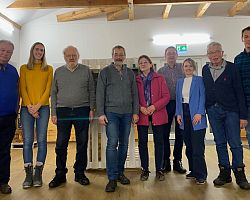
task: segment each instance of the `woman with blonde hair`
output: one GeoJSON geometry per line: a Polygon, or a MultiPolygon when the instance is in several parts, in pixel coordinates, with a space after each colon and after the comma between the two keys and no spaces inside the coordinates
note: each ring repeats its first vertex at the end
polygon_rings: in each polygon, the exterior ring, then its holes
{"type": "Polygon", "coordinates": [[[195,62],[191,58],[187,58],[183,63],[182,67],[185,77],[178,80],[176,88],[176,111],[177,121],[183,131],[183,136],[186,147],[186,154],[188,161],[190,173],[186,175],[186,179],[194,179],[197,184],[205,184],[207,176],[207,169],[205,159],[205,145],[204,141],[206,130],[207,125],[206,121],[205,104],[205,92],[204,85],[202,77],[194,75],[196,68],[195,62]]]}
{"type": "Polygon", "coordinates": [[[20,92],[22,100],[21,115],[21,120],[23,132],[23,141],[24,139],[23,152],[24,166],[26,174],[26,177],[23,183],[23,189],[29,188],[33,186],[37,187],[42,186],[42,172],[47,152],[47,130],[50,113],[49,102],[50,93],[52,80],[53,76],[53,68],[47,64],[45,56],[45,47],[41,42],[37,42],[32,45],[30,50],[30,54],[29,58],[28,63],[21,66],[20,71],[20,92]],[[33,173],[33,148],[32,150],[34,139],[34,129],[36,129],[36,138],[38,146],[37,157],[35,167],[34,176],[33,173]]]}

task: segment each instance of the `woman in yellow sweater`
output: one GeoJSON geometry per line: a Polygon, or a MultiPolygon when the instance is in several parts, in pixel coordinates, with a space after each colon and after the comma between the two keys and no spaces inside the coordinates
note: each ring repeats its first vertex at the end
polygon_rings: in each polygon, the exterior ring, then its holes
{"type": "Polygon", "coordinates": [[[32,45],[30,52],[30,56],[27,64],[22,65],[20,69],[20,91],[22,100],[21,115],[21,119],[23,131],[23,136],[24,140],[23,151],[24,166],[26,174],[26,177],[23,183],[23,188],[25,189],[34,186],[38,187],[42,185],[42,172],[47,152],[47,130],[50,113],[49,102],[50,93],[52,80],[53,76],[53,70],[51,66],[47,64],[45,56],[45,48],[43,44],[39,42],[37,42],[32,45]],[[32,148],[34,140],[34,127],[36,130],[36,134],[38,149],[34,175],[33,174],[33,150],[32,148]]]}

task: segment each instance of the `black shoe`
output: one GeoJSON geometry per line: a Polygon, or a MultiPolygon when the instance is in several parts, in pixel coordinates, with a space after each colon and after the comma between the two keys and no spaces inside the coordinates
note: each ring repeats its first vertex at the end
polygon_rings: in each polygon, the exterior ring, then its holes
{"type": "Polygon", "coordinates": [[[173,170],[181,174],[185,174],[186,173],[186,169],[183,168],[182,163],[181,161],[175,160],[174,160],[173,164],[174,162],[173,166],[173,170]]]}
{"type": "Polygon", "coordinates": [[[117,186],[117,181],[115,180],[109,180],[108,184],[106,186],[105,191],[108,192],[114,192],[117,186]]]}
{"type": "Polygon", "coordinates": [[[81,174],[83,175],[75,175],[75,181],[80,183],[82,185],[89,185],[90,183],[89,179],[84,175],[86,174],[81,174]]]}
{"type": "Polygon", "coordinates": [[[215,186],[221,186],[227,183],[228,183],[232,182],[231,173],[231,169],[226,167],[222,166],[219,165],[220,172],[218,176],[213,182],[215,186]]]}
{"type": "Polygon", "coordinates": [[[57,174],[49,184],[49,188],[53,188],[57,187],[66,182],[66,176],[59,176],[57,174]]]}
{"type": "Polygon", "coordinates": [[[10,194],[12,191],[11,187],[7,184],[4,184],[0,185],[0,190],[2,194],[10,194]]]}
{"type": "Polygon", "coordinates": [[[247,190],[250,190],[250,186],[247,179],[246,178],[244,170],[244,167],[239,167],[235,169],[233,169],[233,170],[236,180],[236,182],[239,186],[241,189],[247,190]]]}
{"type": "Polygon", "coordinates": [[[150,171],[142,169],[142,170],[140,178],[141,181],[144,181],[148,180],[149,175],[150,171]]]}
{"type": "Polygon", "coordinates": [[[186,175],[186,179],[195,179],[195,178],[192,172],[190,172],[190,173],[186,175]]]}
{"type": "Polygon", "coordinates": [[[196,184],[199,185],[204,185],[206,182],[206,180],[204,179],[196,179],[196,184]]]}
{"type": "Polygon", "coordinates": [[[164,173],[161,171],[157,171],[156,174],[156,179],[160,181],[164,181],[165,179],[164,173]]]}
{"type": "Polygon", "coordinates": [[[130,180],[123,174],[122,174],[118,177],[117,181],[124,185],[129,184],[130,184],[130,180]]]}

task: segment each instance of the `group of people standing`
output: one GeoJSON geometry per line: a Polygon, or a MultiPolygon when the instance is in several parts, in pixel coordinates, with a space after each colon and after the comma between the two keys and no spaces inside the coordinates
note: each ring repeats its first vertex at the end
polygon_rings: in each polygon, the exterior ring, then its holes
{"type": "Polygon", "coordinates": [[[74,167],[75,181],[82,185],[87,185],[91,183],[86,176],[88,133],[89,124],[93,121],[95,109],[100,124],[106,127],[107,142],[106,151],[106,167],[109,181],[105,188],[105,192],[115,192],[118,181],[122,184],[130,184],[130,179],[124,175],[124,166],[126,161],[131,123],[137,124],[138,132],[138,143],[142,169],[140,180],[145,181],[149,178],[148,130],[150,123],[153,129],[155,156],[156,179],[162,182],[165,178],[164,173],[170,172],[171,168],[181,174],[186,174],[186,179],[194,179],[197,184],[206,184],[207,170],[205,158],[205,145],[204,141],[207,125],[206,113],[212,128],[218,157],[219,169],[219,176],[212,182],[217,186],[221,186],[232,181],[231,174],[231,169],[235,176],[237,184],[243,189],[249,190],[250,186],[245,176],[240,132],[240,128],[246,128],[248,137],[250,139],[250,84],[250,26],[242,30],[242,40],[246,49],[236,57],[234,64],[223,59],[223,50],[221,44],[217,42],[210,43],[207,47],[207,55],[210,62],[202,68],[202,77],[196,75],[197,66],[193,59],[188,58],[181,64],[176,63],[178,55],[175,47],[168,47],[165,51],[166,64],[156,72],[153,67],[151,59],[146,55],[141,55],[138,60],[140,74],[135,77],[134,72],[124,64],[126,53],[124,47],[118,45],[112,48],[113,63],[102,69],[98,77],[96,92],[91,71],[87,66],[78,63],[79,53],[76,47],[70,45],[64,49],[63,53],[66,64],[56,69],[53,78],[53,69],[46,61],[44,44],[37,42],[31,48],[28,63],[20,67],[20,80],[17,71],[9,62],[15,46],[9,41],[0,39],[0,191],[5,194],[11,193],[11,188],[8,183],[10,178],[10,149],[16,126],[15,122],[19,106],[19,94],[22,100],[20,109],[24,143],[23,150],[24,167],[26,175],[23,185],[24,189],[43,186],[42,175],[47,153],[47,128],[51,110],[51,121],[57,126],[56,155],[56,165],[55,176],[49,184],[49,188],[54,188],[66,182],[66,175],[68,170],[66,166],[68,144],[72,127],[74,125],[76,137],[76,155],[74,167]],[[175,142],[173,154],[173,166],[171,166],[171,157],[169,137],[173,119],[175,123],[175,142]],[[186,146],[186,155],[188,160],[189,170],[188,175],[182,165],[182,156],[183,140],[186,146]],[[36,132],[38,148],[35,164],[33,160],[34,128],[36,132]],[[227,146],[229,144],[232,154],[232,164],[230,164],[227,146]],[[51,109],[49,100],[51,96],[51,109]]]}

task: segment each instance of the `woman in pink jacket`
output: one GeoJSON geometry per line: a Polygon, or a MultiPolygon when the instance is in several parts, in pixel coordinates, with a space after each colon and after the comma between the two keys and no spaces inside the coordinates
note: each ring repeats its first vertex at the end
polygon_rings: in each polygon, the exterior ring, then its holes
{"type": "Polygon", "coordinates": [[[136,80],[138,89],[140,109],[138,125],[139,147],[139,151],[141,162],[142,171],[140,179],[143,181],[147,180],[149,176],[149,167],[148,145],[148,129],[150,122],[153,130],[154,141],[155,155],[156,177],[158,180],[162,181],[165,179],[164,174],[161,170],[162,161],[163,157],[163,142],[164,126],[168,121],[167,112],[165,108],[170,99],[170,95],[165,79],[159,74],[153,71],[153,65],[151,60],[147,55],[143,55],[138,58],[138,63],[141,74],[136,77],[136,80]]]}

